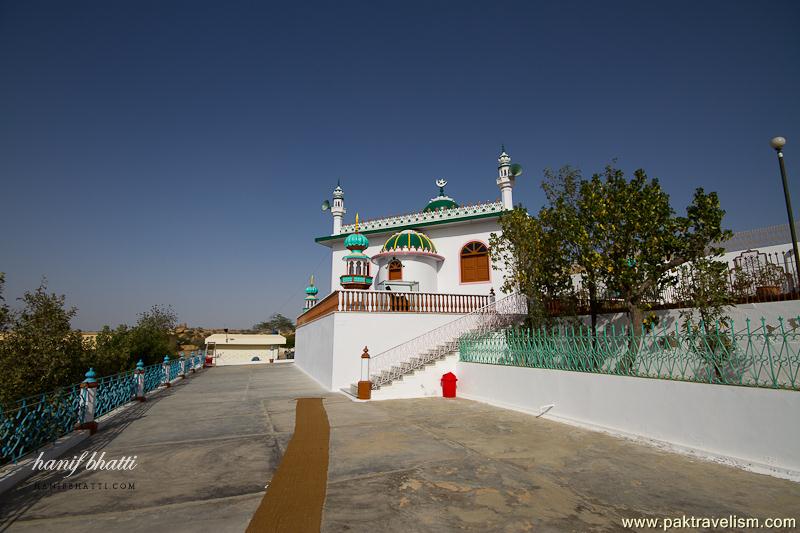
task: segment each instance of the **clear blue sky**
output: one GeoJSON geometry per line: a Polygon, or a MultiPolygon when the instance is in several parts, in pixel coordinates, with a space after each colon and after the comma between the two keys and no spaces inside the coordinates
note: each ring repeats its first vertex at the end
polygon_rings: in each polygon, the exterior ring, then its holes
{"type": "Polygon", "coordinates": [[[660,179],[681,211],[696,186],[719,191],[732,230],[783,223],[786,217],[775,156],[767,143],[774,134],[788,137],[786,156],[797,207],[800,197],[800,2],[363,2],[181,2],[177,1],[0,2],[0,270],[7,273],[6,298],[12,300],[47,276],[50,287],[80,309],[75,325],[86,330],[133,320],[153,304],[172,304],[182,320],[193,325],[247,327],[276,311],[296,317],[309,273],[318,274],[322,294],[329,290],[329,253],[312,238],[330,232],[331,218],[318,207],[341,177],[350,221],[357,211],[368,218],[417,210],[435,193],[434,178],[449,179],[448,193],[462,203],[498,198],[494,177],[500,142],[527,171],[515,189],[515,200],[534,210],[541,205],[540,170],[572,163],[590,175],[615,156],[628,172],[641,167],[660,179]]]}

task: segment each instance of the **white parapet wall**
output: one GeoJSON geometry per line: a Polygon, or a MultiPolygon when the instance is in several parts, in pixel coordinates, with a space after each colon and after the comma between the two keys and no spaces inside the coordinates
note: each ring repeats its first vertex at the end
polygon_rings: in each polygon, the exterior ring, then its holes
{"type": "MultiPolygon", "coordinates": [[[[788,300],[786,301],[740,304],[726,307],[724,312],[732,321],[735,332],[744,331],[747,327],[747,320],[750,319],[750,326],[753,330],[761,326],[761,321],[772,327],[779,327],[779,316],[791,327],[793,323],[800,323],[800,300],[788,300]]],[[[657,328],[675,329],[676,324],[681,325],[686,322],[680,315],[688,309],[669,309],[654,311],[658,319],[657,328]]],[[[626,312],[602,314],[598,315],[598,327],[607,327],[613,325],[618,328],[627,327],[631,323],[626,312]]],[[[580,320],[587,326],[591,323],[590,315],[581,315],[580,320]]],[[[696,311],[693,317],[695,321],[699,320],[699,316],[696,311]]]]}
{"type": "Polygon", "coordinates": [[[364,346],[368,347],[372,357],[378,356],[383,351],[403,343],[462,316],[458,314],[383,312],[334,312],[302,325],[296,329],[295,364],[328,390],[337,390],[348,387],[360,379],[361,357],[364,346]]]}
{"type": "Polygon", "coordinates": [[[754,471],[800,481],[800,392],[793,391],[697,383],[485,364],[459,362],[456,369],[459,396],[564,422],[641,440],[683,453],[689,453],[754,471]]]}

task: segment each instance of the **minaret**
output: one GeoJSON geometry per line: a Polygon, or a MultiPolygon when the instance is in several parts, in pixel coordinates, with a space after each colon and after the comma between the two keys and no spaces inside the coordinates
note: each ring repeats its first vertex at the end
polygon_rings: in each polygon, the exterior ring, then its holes
{"type": "Polygon", "coordinates": [[[337,235],[341,233],[341,230],[343,217],[346,212],[344,205],[344,194],[339,182],[337,182],[337,185],[333,192],[333,203],[330,210],[333,216],[333,235],[337,235]]]}
{"type": "Polygon", "coordinates": [[[501,153],[498,159],[498,177],[496,182],[501,192],[501,198],[504,209],[513,209],[512,189],[513,189],[515,178],[511,171],[511,158],[506,152],[504,146],[501,146],[501,153]]]}
{"type": "Polygon", "coordinates": [[[317,296],[318,290],[315,286],[314,281],[314,276],[310,275],[309,286],[307,286],[305,290],[306,296],[305,298],[303,312],[305,312],[314,307],[317,303],[317,296]]]}
{"type": "Polygon", "coordinates": [[[344,246],[351,252],[342,258],[346,264],[346,273],[340,276],[340,284],[345,289],[354,289],[367,290],[372,284],[373,279],[370,272],[370,258],[362,252],[369,247],[369,241],[365,236],[359,233],[359,218],[357,213],[355,224],[355,232],[345,237],[344,246]]]}

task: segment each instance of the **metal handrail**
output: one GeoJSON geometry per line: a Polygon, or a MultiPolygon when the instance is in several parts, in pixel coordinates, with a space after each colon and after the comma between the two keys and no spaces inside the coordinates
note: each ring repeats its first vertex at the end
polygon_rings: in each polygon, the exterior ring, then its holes
{"type": "Polygon", "coordinates": [[[445,324],[386,350],[369,359],[369,368],[368,372],[373,390],[414,369],[454,351],[460,337],[467,333],[480,334],[509,325],[527,314],[527,296],[517,292],[498,300],[491,301],[486,305],[445,324]]]}

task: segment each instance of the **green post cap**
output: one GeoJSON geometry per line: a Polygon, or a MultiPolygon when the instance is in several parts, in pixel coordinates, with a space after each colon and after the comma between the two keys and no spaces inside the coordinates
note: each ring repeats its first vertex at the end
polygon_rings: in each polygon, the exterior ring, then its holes
{"type": "Polygon", "coordinates": [[[88,383],[92,383],[96,382],[96,374],[92,367],[90,367],[90,368],[86,373],[84,382],[88,383]]]}

